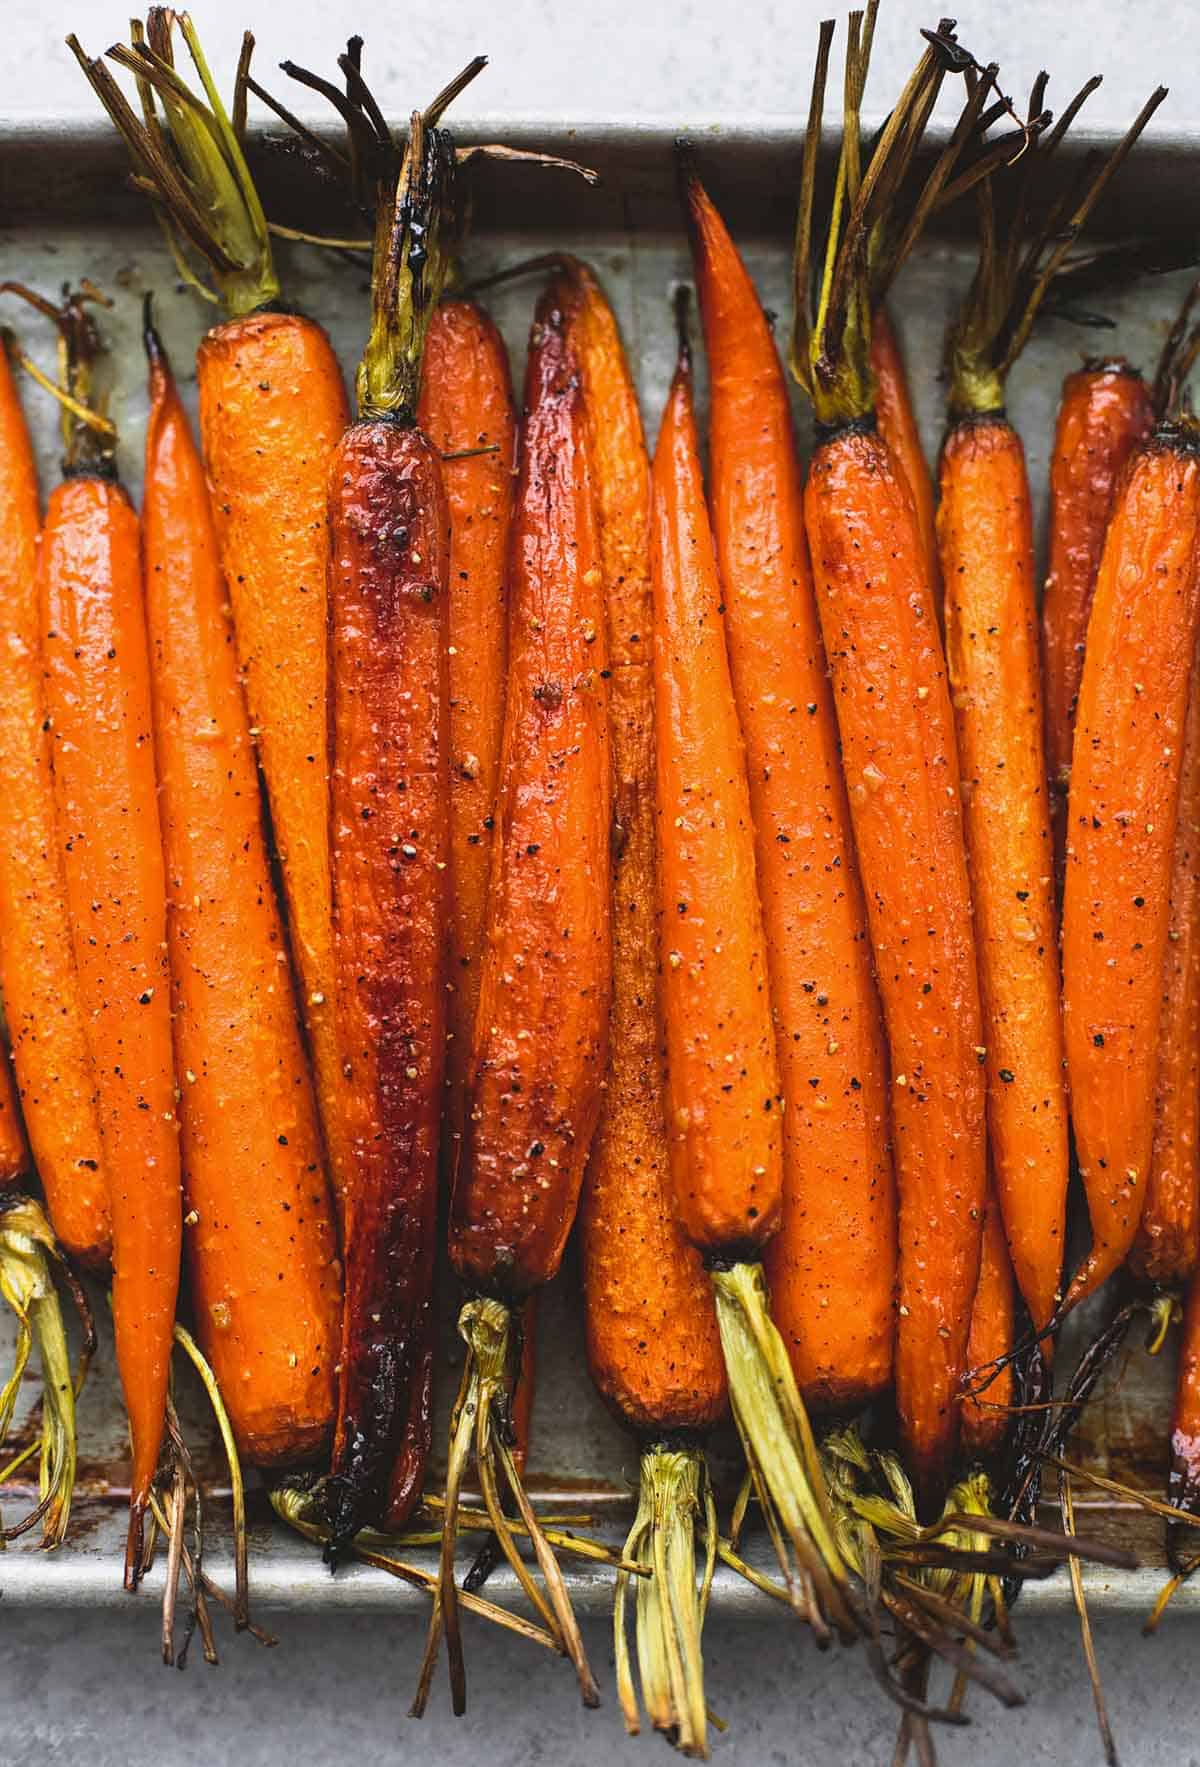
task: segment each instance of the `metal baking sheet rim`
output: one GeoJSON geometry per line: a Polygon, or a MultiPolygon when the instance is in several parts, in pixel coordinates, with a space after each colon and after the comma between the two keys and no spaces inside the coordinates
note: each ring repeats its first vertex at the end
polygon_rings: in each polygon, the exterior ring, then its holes
{"type": "MultiPolygon", "coordinates": [[[[503,139],[518,147],[541,147],[597,165],[607,182],[607,215],[584,213],[571,185],[548,180],[536,188],[547,194],[529,206],[527,193],[504,194],[478,217],[483,235],[561,227],[604,231],[606,223],[632,235],[658,224],[677,230],[672,144],[681,132],[688,133],[709,161],[717,189],[731,198],[748,236],[786,237],[801,137],[794,123],[783,118],[686,127],[669,118],[620,119],[575,127],[558,115],[522,119],[484,114],[458,121],[459,140],[503,139]]],[[[122,151],[111,130],[98,121],[0,113],[0,234],[36,222],[40,231],[52,227],[56,212],[86,230],[150,222],[143,200],[125,186],[122,151]],[[106,202],[82,205],[81,193],[103,185],[106,202]]],[[[24,1541],[0,1554],[0,1602],[26,1608],[78,1606],[129,1612],[135,1600],[120,1587],[126,1518],[120,1500],[90,1494],[80,1506],[79,1540],[49,1554],[24,1541]]],[[[332,1577],[315,1549],[277,1525],[259,1525],[252,1533],[251,1584],[254,1611],[425,1612],[427,1596],[375,1568],[348,1564],[332,1577]]],[[[1119,229],[1135,214],[1145,228],[1178,222],[1200,150],[1200,132],[1156,132],[1124,170],[1121,200],[1110,206],[1108,225],[1119,229]]],[[[1148,1614],[1168,1574],[1157,1566],[1123,1574],[1085,1565],[1084,1584],[1096,1612],[1148,1614]]],[[[611,1608],[613,1571],[568,1559],[566,1568],[573,1599],[582,1613],[601,1616],[611,1608]]],[[[719,1611],[747,1619],[771,1617],[774,1606],[735,1574],[720,1568],[712,1595],[719,1611]]],[[[1068,1578],[1062,1573],[1025,1587],[1021,1606],[1032,1612],[1063,1612],[1073,1601],[1068,1578]]],[[[220,1527],[204,1568],[224,1587],[232,1581],[232,1562],[220,1527]]],[[[506,1566],[489,1580],[488,1595],[520,1611],[525,1599],[506,1566]]],[[[602,1525],[588,1531],[617,1547],[623,1539],[607,1492],[602,1525]]],[[[1113,146],[1113,135],[1082,131],[1068,142],[1075,153],[1113,146]]],[[[279,134],[251,131],[254,155],[278,170],[287,160],[262,145],[279,134]]],[[[743,1547],[752,1564],[769,1574],[774,1566],[765,1541],[751,1538],[743,1547]]],[[[1174,1598],[1173,1611],[1200,1612],[1200,1588],[1185,1585],[1174,1598]]],[[[162,1573],[156,1565],[140,1599],[156,1602],[162,1573]]],[[[1078,1525],[1086,1535],[1090,1505],[1077,1485],[1078,1525]]],[[[434,1569],[432,1552],[399,1552],[417,1567],[434,1569]]],[[[1146,1518],[1131,1506],[1130,1521],[1146,1518]]]]}

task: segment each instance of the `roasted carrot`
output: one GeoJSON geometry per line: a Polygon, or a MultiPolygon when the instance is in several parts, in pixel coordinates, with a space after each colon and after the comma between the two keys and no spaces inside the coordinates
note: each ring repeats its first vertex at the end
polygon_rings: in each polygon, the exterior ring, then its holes
{"type": "Polygon", "coordinates": [[[29,1158],[9,1050],[0,1043],[0,1186],[11,1184],[28,1170],[29,1158]]]}
{"type": "Polygon", "coordinates": [[[34,1159],[57,1236],[70,1255],[97,1269],[106,1266],[111,1248],[110,1221],[92,1058],[85,1031],[85,1011],[67,911],[63,851],[57,837],[50,736],[42,670],[36,568],[39,510],[33,452],[6,351],[0,351],[0,638],[6,663],[0,679],[0,843],[0,978],[16,1078],[34,1159]]]}
{"type": "Polygon", "coordinates": [[[922,1503],[929,1508],[939,1500],[957,1437],[971,1303],[977,1283],[986,1177],[980,1005],[952,710],[927,561],[910,486],[875,426],[869,355],[870,321],[862,240],[877,222],[867,197],[898,176],[942,75],[937,53],[927,50],[875,147],[859,187],[859,107],[866,71],[867,47],[851,15],[841,165],[847,184],[848,219],[829,233],[820,302],[813,311],[810,277],[813,184],[831,32],[823,33],[805,151],[795,284],[794,371],[812,399],[821,437],[810,466],[804,506],[871,938],[892,1062],[892,1111],[899,1204],[899,1309],[896,1380],[902,1439],[922,1503]],[[840,306],[829,301],[835,283],[845,291],[840,306]]]}
{"type": "Polygon", "coordinates": [[[1122,1263],[1133,1245],[1147,1193],[1153,1147],[1164,966],[1171,920],[1170,879],[1178,816],[1185,722],[1200,606],[1195,548],[1200,532],[1200,460],[1192,427],[1162,423],[1134,454],[1114,502],[1095,588],[1079,695],[1071,774],[1062,937],[1064,1031],[1076,1148],[1094,1239],[1089,1256],[1070,1284],[1066,1307],[1095,1290],[1122,1263]]]}
{"type": "MultiPolygon", "coordinates": [[[[617,1416],[643,1441],[637,1513],[625,1555],[661,1573],[664,1586],[637,1590],[637,1635],[643,1699],[652,1723],[688,1755],[708,1753],[693,1532],[708,1490],[702,1439],[726,1408],[726,1381],[712,1294],[700,1255],[684,1236],[675,1214],[663,1093],[655,802],[654,619],[650,570],[650,473],[633,381],[612,310],[588,267],[570,262],[577,302],[568,333],[579,354],[590,439],[606,592],[615,791],[613,865],[613,985],[608,1083],[580,1207],[583,1292],[589,1363],[594,1383],[617,1416]]],[[[628,1731],[639,1729],[638,1705],[625,1640],[626,1575],[620,1573],[614,1614],[619,1695],[628,1731]]]]}
{"type": "Polygon", "coordinates": [[[754,286],[714,206],[685,161],[684,189],[710,372],[711,511],[726,608],[725,624],[734,692],[745,746],[783,1104],[783,1217],[765,1260],[774,1318],[789,1348],[797,1382],[806,1403],[860,1405],[890,1385],[895,1328],[896,1223],[885,1048],[831,695],[804,527],[803,487],[784,372],[754,286]]]}
{"type": "Polygon", "coordinates": [[[1200,1516],[1200,1278],[1193,1274],[1187,1294],[1180,1344],[1170,1445],[1167,1499],[1174,1506],[1200,1516]]]}
{"type": "MultiPolygon", "coordinates": [[[[345,1152],[338,1140],[336,1107],[341,1088],[333,1035],[326,680],[326,484],[332,450],[350,420],[338,361],[321,326],[282,305],[268,230],[235,127],[224,110],[188,16],[154,6],[148,14],[145,40],[109,51],[113,60],[136,73],[149,100],[157,93],[166,121],[151,129],[134,114],[103,61],[88,59],[72,37],[72,48],[174,231],[205,258],[229,317],[203,337],[197,355],[201,432],[222,567],[227,580],[247,698],[282,875],[292,954],[300,977],[302,1008],[312,1050],[317,1092],[339,1206],[345,1179],[345,1152]],[[171,29],[178,24],[205,94],[186,103],[177,95],[171,29]],[[164,126],[172,144],[168,161],[161,141],[164,126]]],[[[244,53],[233,117],[243,116],[250,55],[244,53]]]]}
{"type": "Polygon", "coordinates": [[[473,1444],[491,1521],[509,1560],[548,1629],[569,1650],[586,1704],[598,1698],[561,1575],[532,1515],[507,1443],[495,1427],[493,1408],[511,1386],[511,1310],[556,1273],[573,1219],[602,1097],[611,978],[609,830],[611,791],[603,569],[594,506],[578,360],[566,337],[572,290],[558,277],[539,300],[527,363],[522,436],[510,550],[509,669],[485,942],[464,1141],[451,1203],[449,1250],[455,1270],[472,1294],[459,1318],[469,1352],[452,1434],[439,1591],[415,1709],[422,1709],[444,1619],[455,1710],[466,1702],[452,1555],[458,1496],[473,1444]],[[516,1549],[497,1497],[497,1462],[528,1526],[532,1522],[547,1596],[532,1583],[516,1549]]]}
{"type": "Polygon", "coordinates": [[[900,466],[912,494],[923,551],[929,563],[931,588],[940,623],[944,597],[935,523],[935,501],[933,479],[921,440],[904,360],[897,335],[886,306],[881,304],[872,311],[871,338],[871,365],[875,387],[875,404],[878,432],[900,466]]]}
{"type": "Polygon", "coordinates": [[[167,930],[184,1165],[186,1246],[197,1338],[215,1373],[244,1458],[260,1466],[286,1464],[317,1455],[332,1426],[339,1290],[335,1232],[314,1101],[265,838],[254,757],[204,470],[164,354],[149,329],[151,413],[147,434],[143,539],[168,901],[167,930]]]}
{"type": "Polygon", "coordinates": [[[1154,1130],[1147,1193],[1129,1264],[1136,1275],[1154,1283],[1177,1285],[1189,1280],[1200,1256],[1200,880],[1200,700],[1194,663],[1185,724],[1178,817],[1169,886],[1169,924],[1159,1028],[1154,1130]]]}
{"type": "Polygon", "coordinates": [[[461,1138],[480,969],[502,731],[507,640],[505,598],[517,428],[506,351],[498,330],[484,310],[468,300],[443,301],[431,318],[425,347],[418,423],[440,453],[450,515],[449,622],[449,709],[452,902],[451,906],[444,1158],[451,1176],[461,1138]]]}
{"type": "MultiPolygon", "coordinates": [[[[96,1084],[113,1238],[113,1311],[116,1352],[132,1439],[131,1517],[125,1571],[128,1588],[140,1575],[142,1524],[161,1448],[179,1277],[181,1229],[181,1173],[166,936],[166,889],[151,706],[150,673],[138,519],[112,465],[112,445],[84,423],[71,423],[64,478],[49,498],[39,552],[38,589],[47,711],[52,734],[57,839],[63,858],[65,897],[96,1084]]],[[[67,295],[61,316],[73,395],[86,397],[87,368],[99,344],[82,296],[67,295]]]]}
{"type": "Polygon", "coordinates": [[[367,1521],[401,1521],[419,1495],[430,1441],[433,1273],[446,1027],[446,958],[450,845],[448,631],[450,517],[438,450],[415,423],[424,335],[449,267],[441,236],[452,216],[454,149],[432,113],[414,115],[407,150],[400,148],[365,103],[350,124],[356,145],[375,178],[376,224],[371,329],[357,379],[359,417],[334,450],[328,492],[331,779],[336,1044],[343,1085],[338,1107],[350,1160],[344,1215],[346,1290],[338,1384],[338,1421],[325,1506],[335,1555],[367,1521]]]}
{"type": "Polygon", "coordinates": [[[660,928],[667,1058],[667,1125],[677,1216],[709,1266],[734,1414],[797,1611],[824,1637],[831,1623],[847,1638],[854,1627],[846,1570],[833,1536],[809,1426],[782,1337],[770,1318],[761,1255],[780,1220],[783,1187],[782,1108],[746,761],[726,649],[721,583],[700,470],[690,355],[683,337],[654,456],[652,546],[660,928]]]}
{"type": "Polygon", "coordinates": [[[1050,807],[1059,889],[1065,872],[1066,812],[1077,696],[1082,673],[1087,622],[1107,524],[1118,479],[1133,448],[1147,437],[1154,421],[1151,388],[1123,358],[1093,360],[1065,379],[1056,424],[1049,479],[1048,566],[1042,604],[1041,654],[1046,756],[1051,790],[1050,807]]]}
{"type": "Polygon", "coordinates": [[[979,1277],[972,1308],[967,1351],[967,1370],[978,1371],[982,1385],[978,1396],[965,1396],[962,1410],[961,1447],[965,1459],[986,1458],[998,1452],[1007,1433],[1014,1388],[1013,1366],[1008,1359],[1014,1340],[1015,1291],[1014,1274],[997,1197],[992,1188],[987,1199],[979,1277]],[[993,1378],[987,1378],[993,1365],[1003,1362],[993,1378]]]}

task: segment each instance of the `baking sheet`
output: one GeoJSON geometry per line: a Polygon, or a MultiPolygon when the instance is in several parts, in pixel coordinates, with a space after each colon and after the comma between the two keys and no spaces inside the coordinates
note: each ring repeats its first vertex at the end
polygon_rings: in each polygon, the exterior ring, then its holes
{"type": "MultiPolygon", "coordinates": [[[[122,188],[122,160],[108,130],[0,125],[0,278],[20,278],[49,294],[65,279],[88,275],[114,299],[100,323],[110,344],[122,477],[139,495],[146,403],[139,325],[142,294],[154,290],[157,320],[189,406],[195,404],[194,349],[208,312],[194,292],[179,285],[149,210],[122,188]]],[[[686,244],[675,218],[669,127],[619,127],[582,137],[567,129],[481,123],[458,130],[461,140],[502,138],[595,163],[607,180],[597,193],[565,175],[517,167],[481,179],[467,271],[478,277],[564,242],[590,260],[610,293],[636,374],[651,441],[674,363],[671,290],[690,275],[686,244]]],[[[607,1413],[590,1386],[583,1351],[576,1266],[571,1253],[540,1311],[537,1394],[528,1478],[535,1495],[595,1518],[592,1530],[617,1540],[628,1522],[638,1446],[607,1413]]],[[[127,1490],[123,1419],[104,1294],[96,1291],[102,1346],[80,1406],[80,1480],[69,1543],[51,1555],[24,1541],[0,1557],[0,1593],[6,1604],[101,1605],[127,1601],[120,1588],[127,1490]]],[[[1027,446],[1041,540],[1048,454],[1060,381],[1086,354],[1118,348],[1142,367],[1151,366],[1188,277],[1183,273],[1091,301],[1116,322],[1113,331],[1088,331],[1053,320],[1042,326],[1011,378],[1009,411],[1027,446]]],[[[701,167],[737,236],[768,310],[790,314],[788,234],[798,141],[794,134],[725,130],[696,140],[701,167]]],[[[1101,1472],[1161,1491],[1173,1372],[1173,1344],[1156,1359],[1131,1348],[1093,1402],[1076,1455],[1101,1472]]],[[[262,1493],[253,1499],[252,1586],[256,1608],[357,1609],[421,1604],[423,1596],[377,1571],[350,1565],[331,1578],[314,1549],[272,1522],[262,1493]]],[[[945,325],[971,272],[970,246],[951,235],[928,241],[905,272],[894,302],[928,450],[935,452],[942,422],[940,364],[945,325]]],[[[326,324],[349,376],[364,341],[367,310],[366,268],[310,248],[280,244],[279,263],[288,299],[326,324]]],[[[1088,1586],[1100,1607],[1147,1610],[1162,1580],[1160,1525],[1133,1506],[1112,1505],[1078,1489],[1079,1528],[1130,1544],[1147,1563],[1137,1574],[1087,1571],[1088,1586]]],[[[1185,143],[1164,143],[1134,156],[1105,225],[1165,225],[1196,164],[1185,143]]],[[[180,1404],[189,1441],[213,1493],[207,1568],[220,1582],[228,1571],[220,1456],[189,1373],[180,1375],[180,1404]]],[[[296,158],[277,144],[258,149],[270,214],[294,225],[345,225],[329,195],[297,205],[295,191],[312,189],[296,158]]],[[[537,281],[531,278],[499,287],[485,296],[507,340],[518,388],[537,281]]],[[[445,1418],[461,1366],[461,1348],[452,1325],[458,1298],[447,1276],[433,1488],[438,1487],[445,1418]]],[[[51,403],[27,383],[25,398],[48,490],[56,472],[57,427],[51,403]]],[[[583,1611],[605,1609],[611,1598],[611,1573],[567,1564],[573,1597],[583,1611]]],[[[54,364],[48,325],[13,302],[2,313],[44,368],[54,364]]],[[[768,1615],[773,1607],[730,1573],[719,1572],[713,1599],[731,1612],[768,1615]]],[[[1040,1607],[1069,1603],[1068,1581],[1061,1575],[1030,1587],[1023,1599],[1040,1607]]],[[[733,1439],[727,1430],[714,1443],[715,1475],[727,1488],[737,1474],[733,1439]]],[[[488,1591],[519,1606],[515,1583],[507,1571],[496,1572],[488,1591]]],[[[769,1549],[751,1537],[746,1555],[769,1569],[769,1549]]],[[[23,1507],[16,1482],[3,1503],[8,1520],[23,1507]]],[[[809,413],[796,399],[801,446],[809,442],[809,413]]],[[[1200,1593],[1183,1590],[1179,1606],[1200,1606],[1200,1593]]],[[[155,1599],[160,1571],[154,1570],[144,1599],[155,1599]]],[[[1062,1365],[1074,1362],[1071,1337],[1063,1344],[1062,1365]]],[[[31,1404],[39,1385],[32,1373],[26,1387],[31,1404]]]]}

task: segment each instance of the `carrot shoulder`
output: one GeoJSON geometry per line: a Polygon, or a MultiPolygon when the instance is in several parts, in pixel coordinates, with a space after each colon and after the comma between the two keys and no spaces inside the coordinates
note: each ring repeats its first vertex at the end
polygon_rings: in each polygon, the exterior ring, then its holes
{"type": "Polygon", "coordinates": [[[1088,1202],[1094,1244],[1067,1293],[1068,1306],[1094,1291],[1124,1260],[1133,1244],[1147,1191],[1152,1151],[1162,983],[1170,920],[1169,882],[1176,829],[1186,713],[1200,602],[1195,549],[1200,527],[1200,463],[1189,434],[1162,425],[1133,459],[1110,520],[1094,596],[1078,704],[1070,786],[1062,944],[1064,1031],[1076,1149],[1088,1202]]]}
{"type": "Polygon", "coordinates": [[[243,1455],[256,1465],[284,1464],[316,1454],[332,1426],[339,1293],[335,1234],[312,1088],[296,1009],[287,950],[266,849],[254,753],[203,468],[165,362],[153,370],[153,404],[147,443],[145,534],[147,596],[168,892],[168,934],[186,1194],[186,1251],[199,1342],[217,1377],[243,1455]]]}
{"type": "Polygon", "coordinates": [[[938,533],[945,584],[946,651],[953,696],[983,1009],[990,1137],[997,1197],[1019,1286],[1035,1325],[1047,1323],[1055,1311],[1062,1268],[1069,1161],[1051,836],[1048,813],[1035,597],[1031,499],[1021,440],[1002,416],[957,421],[943,447],[938,533]]]}
{"type": "Polygon", "coordinates": [[[106,1265],[112,1243],[92,1058],[85,1027],[85,1010],[67,911],[63,851],[57,836],[50,729],[42,669],[37,577],[38,502],[33,453],[7,354],[0,351],[0,635],[5,661],[0,676],[0,823],[0,979],[17,1083],[33,1155],[57,1236],[69,1253],[96,1269],[106,1265]]]}
{"type": "Polygon", "coordinates": [[[41,546],[39,580],[47,702],[53,734],[58,841],[63,857],[67,901],[96,1085],[113,1235],[113,1311],[116,1351],[133,1443],[132,1502],[136,1518],[146,1507],[162,1440],[179,1275],[181,1227],[180,1157],[166,936],[166,886],[159,812],[139,524],[126,494],[113,478],[87,472],[65,480],[50,496],[41,546]]]}
{"type": "Polygon", "coordinates": [[[804,1399],[825,1405],[862,1403],[890,1384],[895,1330],[896,1219],[883,1032],[804,524],[803,488],[787,386],[773,337],[749,275],[715,208],[695,178],[688,185],[689,216],[710,374],[711,511],[726,610],[725,625],[734,694],[745,747],[776,1044],[783,1095],[783,1218],[766,1257],[773,1316],[787,1344],[804,1399]]]}

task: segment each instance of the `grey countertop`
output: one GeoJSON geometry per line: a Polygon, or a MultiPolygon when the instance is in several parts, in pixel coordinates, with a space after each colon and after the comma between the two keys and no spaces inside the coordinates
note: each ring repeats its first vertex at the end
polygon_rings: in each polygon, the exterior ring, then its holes
{"type": "MultiPolygon", "coordinates": [[[[421,1644],[410,1619],[282,1617],[275,1651],[230,1639],[219,1672],[196,1658],[183,1676],[157,1666],[155,1605],[147,1599],[114,1614],[12,1613],[0,1652],[0,1761],[152,1767],[275,1767],[291,1758],[309,1767],[433,1755],[446,1767],[481,1758],[492,1764],[623,1762],[659,1745],[622,1740],[606,1629],[589,1623],[589,1643],[604,1686],[604,1710],[581,1712],[567,1667],[471,1626],[472,1712],[455,1724],[440,1687],[422,1727],[404,1716],[421,1644]]],[[[581,124],[614,114],[666,116],[684,126],[769,114],[798,117],[806,102],[811,40],[825,0],[750,0],[736,9],[713,0],[620,0],[570,7],[542,0],[360,1],[342,10],[307,0],[276,6],[201,0],[193,10],[220,78],[226,75],[243,21],[256,25],[264,70],[284,55],[327,66],[350,28],[367,37],[367,66],[388,110],[408,109],[472,51],[490,50],[494,61],[479,88],[478,111],[567,116],[581,124]]],[[[869,1681],[860,1652],[818,1656],[802,1631],[772,1614],[769,1625],[714,1618],[706,1635],[710,1699],[730,1728],[714,1745],[714,1759],[728,1763],[889,1762],[896,1716],[869,1681]]],[[[1006,86],[1021,92],[1043,58],[1051,64],[1059,94],[1099,67],[1108,76],[1089,113],[1097,127],[1123,124],[1160,76],[1175,84],[1164,127],[1200,123],[1200,86],[1191,7],[1136,0],[1057,9],[1029,0],[980,0],[959,22],[963,41],[1004,60],[1006,86]]],[[[975,1696],[973,1729],[941,1739],[941,1759],[983,1767],[1026,1760],[1069,1767],[1101,1760],[1077,1634],[1068,1620],[1026,1619],[1018,1674],[1030,1703],[1013,1714],[975,1696]]],[[[1194,1622],[1175,1616],[1156,1639],[1143,1642],[1131,1617],[1100,1621],[1096,1640],[1124,1763],[1197,1763],[1194,1622]]],[[[0,110],[92,114],[91,102],[61,42],[71,27],[96,51],[124,30],[128,8],[119,0],[7,0],[0,80],[0,110]]],[[[884,91],[911,59],[914,28],[934,15],[914,0],[888,0],[879,29],[875,89],[884,91]]]]}

